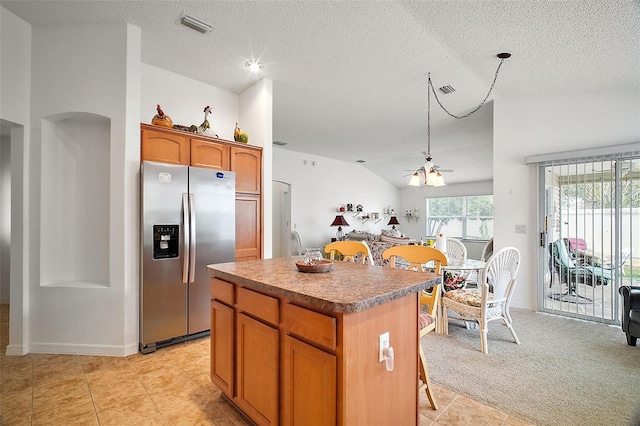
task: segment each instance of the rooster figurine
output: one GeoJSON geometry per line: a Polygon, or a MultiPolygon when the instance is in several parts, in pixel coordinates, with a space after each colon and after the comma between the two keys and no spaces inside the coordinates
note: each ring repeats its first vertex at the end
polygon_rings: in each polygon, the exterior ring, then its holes
{"type": "Polygon", "coordinates": [[[153,117],[152,122],[153,125],[156,125],[164,127],[171,128],[174,126],[170,117],[164,113],[160,105],[161,104],[157,104],[157,114],[153,117]]]}
{"type": "Polygon", "coordinates": [[[214,136],[218,139],[218,135],[212,127],[207,117],[211,114],[212,110],[210,106],[206,106],[204,109],[204,119],[203,123],[199,126],[198,127],[197,131],[201,134],[209,134],[214,136]]]}
{"type": "Polygon", "coordinates": [[[239,127],[238,122],[236,122],[236,126],[234,132],[234,140],[237,142],[248,143],[248,136],[246,132],[242,131],[239,127]]]}

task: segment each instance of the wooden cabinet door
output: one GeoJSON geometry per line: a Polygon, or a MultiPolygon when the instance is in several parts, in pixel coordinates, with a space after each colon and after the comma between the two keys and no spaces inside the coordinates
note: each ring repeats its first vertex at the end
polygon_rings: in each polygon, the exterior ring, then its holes
{"type": "Polygon", "coordinates": [[[141,131],[141,160],[154,161],[166,163],[188,165],[190,164],[190,143],[188,137],[166,132],[150,130],[145,129],[141,131]]]}
{"type": "Polygon", "coordinates": [[[261,210],[261,195],[250,195],[236,194],[236,238],[235,242],[236,246],[235,259],[237,261],[261,259],[262,231],[261,224],[262,219],[261,210]]]}
{"type": "Polygon", "coordinates": [[[336,356],[323,351],[290,336],[285,336],[283,344],[282,401],[283,406],[282,421],[283,425],[336,425],[337,400],[336,389],[336,356]]]}
{"type": "Polygon", "coordinates": [[[236,192],[261,193],[261,178],[262,152],[257,149],[231,146],[231,170],[236,172],[236,192]]]}
{"type": "Polygon", "coordinates": [[[237,319],[237,387],[236,400],[239,407],[258,425],[278,425],[278,412],[279,384],[278,380],[279,364],[279,331],[252,318],[240,312],[237,319]]]}
{"type": "Polygon", "coordinates": [[[191,155],[191,166],[225,170],[230,170],[229,165],[230,161],[229,156],[229,148],[227,145],[198,139],[190,139],[191,155]]]}
{"type": "Polygon", "coordinates": [[[210,376],[213,383],[220,388],[223,393],[231,399],[234,391],[234,319],[234,309],[212,299],[211,304],[211,333],[210,376]]]}

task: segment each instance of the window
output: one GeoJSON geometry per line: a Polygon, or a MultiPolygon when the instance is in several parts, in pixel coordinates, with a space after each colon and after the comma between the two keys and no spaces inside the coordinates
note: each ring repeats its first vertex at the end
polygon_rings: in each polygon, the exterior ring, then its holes
{"type": "Polygon", "coordinates": [[[476,240],[489,240],[493,235],[493,195],[488,195],[476,196],[436,198],[426,200],[427,226],[426,232],[427,236],[437,236],[440,232],[449,237],[476,240]]]}

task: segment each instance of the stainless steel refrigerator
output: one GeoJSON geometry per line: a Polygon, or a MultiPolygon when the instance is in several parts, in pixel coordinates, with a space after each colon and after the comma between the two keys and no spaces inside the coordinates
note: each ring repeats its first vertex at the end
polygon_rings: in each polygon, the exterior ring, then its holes
{"type": "Polygon", "coordinates": [[[210,294],[209,275],[205,265],[234,261],[235,255],[235,174],[232,172],[144,161],[141,168],[141,208],[142,214],[141,233],[140,326],[140,350],[144,353],[154,352],[159,347],[207,334],[210,329],[210,294]]]}

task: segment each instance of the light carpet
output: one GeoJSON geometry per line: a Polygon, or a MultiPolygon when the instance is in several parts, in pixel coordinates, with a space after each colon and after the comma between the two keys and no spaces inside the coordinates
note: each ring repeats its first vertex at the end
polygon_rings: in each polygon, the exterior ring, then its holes
{"type": "Polygon", "coordinates": [[[449,321],[449,336],[430,333],[421,340],[426,354],[431,380],[442,386],[537,425],[637,425],[640,419],[640,347],[628,346],[624,334],[619,326],[611,326],[518,309],[511,309],[514,327],[522,345],[515,344],[507,328],[497,322],[489,323],[488,340],[489,355],[480,353],[479,329],[467,329],[458,321],[449,321]]]}

